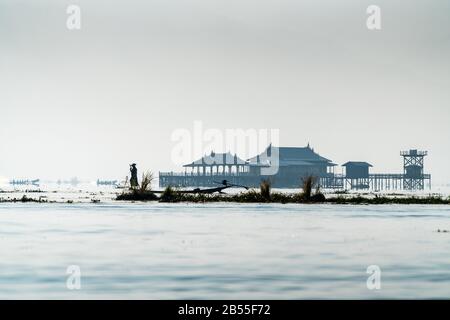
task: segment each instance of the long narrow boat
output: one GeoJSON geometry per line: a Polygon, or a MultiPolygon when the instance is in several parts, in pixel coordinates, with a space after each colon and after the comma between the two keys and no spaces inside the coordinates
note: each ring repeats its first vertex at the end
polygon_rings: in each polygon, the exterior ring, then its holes
{"type": "MultiPolygon", "coordinates": [[[[186,194],[212,194],[217,192],[219,193],[223,193],[223,191],[229,188],[237,187],[238,188],[243,188],[247,190],[250,189],[246,186],[234,184],[230,184],[227,180],[223,180],[222,182],[215,182],[215,183],[223,185],[221,186],[212,188],[208,188],[204,189],[197,188],[190,190],[174,190],[174,192],[186,194]]],[[[153,193],[157,194],[161,194],[165,191],[152,191],[153,193]]]]}

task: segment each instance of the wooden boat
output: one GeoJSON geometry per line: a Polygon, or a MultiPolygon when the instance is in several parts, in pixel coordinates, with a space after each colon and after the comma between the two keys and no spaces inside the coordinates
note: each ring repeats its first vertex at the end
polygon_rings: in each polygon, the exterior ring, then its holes
{"type": "MultiPolygon", "coordinates": [[[[250,189],[246,186],[234,184],[230,184],[227,180],[223,180],[222,182],[214,182],[216,183],[221,185],[221,186],[210,188],[203,189],[197,188],[190,190],[175,190],[174,192],[186,194],[212,194],[217,192],[222,194],[224,190],[235,187],[239,188],[243,188],[247,190],[250,189]]],[[[153,191],[152,189],[152,193],[159,194],[161,194],[165,191],[153,191]]]]}

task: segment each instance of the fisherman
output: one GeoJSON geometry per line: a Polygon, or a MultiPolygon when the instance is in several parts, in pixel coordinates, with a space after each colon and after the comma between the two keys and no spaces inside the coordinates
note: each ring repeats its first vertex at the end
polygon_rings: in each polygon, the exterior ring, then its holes
{"type": "Polygon", "coordinates": [[[137,177],[138,171],[135,163],[134,163],[130,165],[130,171],[131,175],[130,182],[131,188],[135,188],[139,186],[138,181],[138,175],[137,177]]]}

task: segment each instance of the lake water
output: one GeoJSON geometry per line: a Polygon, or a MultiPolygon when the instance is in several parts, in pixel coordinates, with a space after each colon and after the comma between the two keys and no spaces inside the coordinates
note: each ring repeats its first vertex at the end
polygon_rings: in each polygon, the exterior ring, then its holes
{"type": "Polygon", "coordinates": [[[438,229],[450,230],[450,206],[348,206],[326,205],[154,204],[10,204],[0,204],[0,298],[5,299],[214,299],[337,299],[358,298],[370,299],[391,298],[450,298],[450,233],[437,232],[438,229]],[[69,265],[77,265],[81,271],[81,290],[69,290],[65,284],[69,276],[66,272],[69,265]],[[367,289],[367,267],[377,265],[381,271],[381,290],[367,289]]]}

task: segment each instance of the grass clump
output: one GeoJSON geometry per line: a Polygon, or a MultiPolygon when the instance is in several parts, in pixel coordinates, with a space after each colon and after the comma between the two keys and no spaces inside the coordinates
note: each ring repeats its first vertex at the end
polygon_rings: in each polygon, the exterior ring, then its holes
{"type": "Polygon", "coordinates": [[[139,188],[140,193],[141,192],[144,192],[151,191],[151,184],[154,179],[154,176],[152,172],[151,171],[143,172],[141,184],[139,188]]]}
{"type": "Polygon", "coordinates": [[[165,190],[163,192],[160,197],[160,201],[163,202],[176,202],[181,200],[180,194],[177,194],[175,190],[172,186],[167,186],[165,190]]]}
{"type": "Polygon", "coordinates": [[[319,180],[318,178],[311,175],[308,176],[302,179],[302,194],[301,192],[299,202],[324,202],[327,200],[326,199],[320,188],[319,180]],[[316,188],[314,195],[312,191],[315,186],[316,188]]]}
{"type": "MultiPolygon", "coordinates": [[[[148,171],[143,173],[141,184],[136,188],[131,187],[126,191],[116,197],[116,200],[121,201],[154,201],[160,199],[151,191],[151,184],[154,179],[154,176],[152,172],[148,171]]],[[[126,186],[128,183],[126,181],[126,186]]]]}
{"type": "Polygon", "coordinates": [[[311,198],[313,185],[316,183],[316,179],[312,176],[308,176],[302,179],[302,189],[303,191],[301,195],[303,199],[308,200],[311,198]]]}
{"type": "Polygon", "coordinates": [[[262,180],[260,184],[260,191],[261,197],[267,201],[270,201],[271,197],[271,184],[270,180],[262,180]]]}

